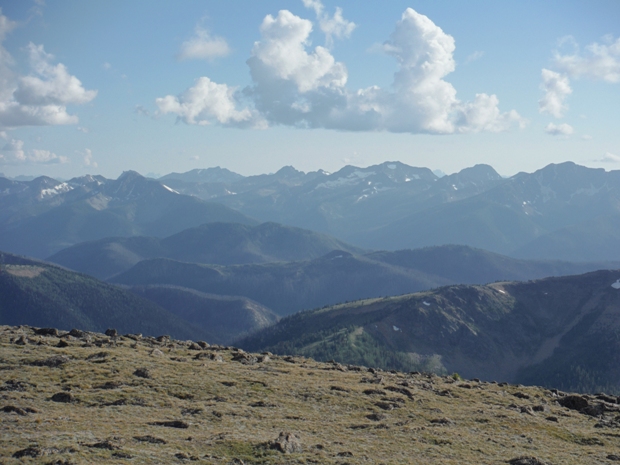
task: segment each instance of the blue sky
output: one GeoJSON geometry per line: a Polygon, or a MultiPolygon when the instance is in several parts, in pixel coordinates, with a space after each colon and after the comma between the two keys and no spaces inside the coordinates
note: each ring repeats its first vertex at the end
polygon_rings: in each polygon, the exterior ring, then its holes
{"type": "Polygon", "coordinates": [[[479,163],[489,163],[505,176],[569,160],[592,167],[620,168],[620,4],[617,0],[570,1],[363,1],[277,0],[263,1],[64,0],[0,1],[0,171],[9,176],[43,174],[63,179],[91,172],[114,178],[126,169],[162,174],[218,165],[246,175],[275,171],[286,164],[305,171],[320,169],[334,171],[347,164],[366,166],[389,160],[451,172],[479,163]]]}

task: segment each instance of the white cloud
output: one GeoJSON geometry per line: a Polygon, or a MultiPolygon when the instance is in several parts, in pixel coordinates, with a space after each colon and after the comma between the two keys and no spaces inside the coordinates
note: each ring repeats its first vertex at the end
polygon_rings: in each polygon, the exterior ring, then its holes
{"type": "Polygon", "coordinates": [[[62,124],[74,124],[78,122],[78,118],[68,113],[65,105],[72,104],[84,104],[95,98],[97,91],[84,89],[81,83],[76,77],[69,74],[67,68],[62,64],[52,64],[53,56],[45,52],[43,46],[30,43],[27,48],[29,55],[32,73],[26,76],[19,76],[13,72],[14,61],[12,57],[1,44],[7,33],[14,29],[15,24],[2,15],[0,9],[0,128],[8,128],[22,126],[57,125],[62,124]]]}
{"type": "Polygon", "coordinates": [[[206,77],[202,77],[197,80],[195,85],[178,96],[169,95],[155,100],[161,114],[175,113],[178,118],[188,124],[207,125],[214,121],[224,125],[239,126],[254,126],[260,123],[255,113],[248,108],[237,110],[236,89],[223,84],[217,84],[206,77]]]}
{"type": "Polygon", "coordinates": [[[298,92],[303,93],[323,87],[342,87],[346,84],[347,76],[346,68],[342,63],[338,63],[326,48],[319,46],[310,54],[305,50],[309,35],[312,30],[312,23],[293,14],[286,10],[281,10],[276,18],[267,15],[260,27],[261,41],[255,43],[252,52],[252,56],[248,61],[254,80],[259,83],[264,80],[280,79],[295,82],[298,92]]]}
{"type": "MultiPolygon", "coordinates": [[[[471,103],[457,100],[455,88],[444,78],[456,69],[453,55],[455,48],[454,39],[426,17],[409,8],[403,14],[389,40],[382,45],[382,50],[396,59],[399,66],[390,89],[373,86],[355,91],[346,88],[348,73],[344,64],[337,61],[327,48],[319,46],[311,48],[309,38],[313,28],[312,22],[283,9],[276,17],[266,16],[260,27],[261,37],[254,45],[248,64],[253,82],[252,86],[239,93],[224,84],[217,84],[204,77],[199,79],[196,85],[179,97],[167,96],[156,100],[160,114],[173,113],[188,124],[205,124],[212,122],[229,125],[257,126],[256,122],[306,127],[361,131],[381,131],[444,134],[484,131],[496,132],[505,130],[515,124],[522,125],[526,122],[514,111],[501,113],[497,96],[479,93],[471,103]],[[242,97],[246,98],[246,104],[242,105],[242,97]]],[[[320,18],[325,8],[319,0],[304,0],[304,4],[315,11],[320,18]]]]}
{"type": "Polygon", "coordinates": [[[475,61],[476,61],[480,59],[484,56],[484,52],[482,51],[476,51],[466,57],[465,64],[468,64],[475,61]]]}
{"type": "Polygon", "coordinates": [[[573,127],[565,123],[557,125],[550,123],[546,126],[545,131],[546,133],[555,136],[567,136],[573,134],[574,130],[573,127]]]}
{"type": "Polygon", "coordinates": [[[92,90],[85,90],[80,81],[76,77],[69,74],[63,64],[51,65],[53,56],[45,52],[42,45],[37,46],[30,42],[27,48],[29,53],[31,66],[36,74],[19,78],[18,88],[14,92],[15,99],[23,105],[59,105],[88,103],[96,97],[98,91],[92,90]]]}
{"type": "Polygon", "coordinates": [[[616,83],[620,82],[620,37],[614,41],[613,36],[606,36],[603,38],[605,43],[592,43],[586,47],[585,53],[580,53],[579,49],[575,46],[576,50],[571,54],[563,55],[556,52],[554,59],[555,66],[560,70],[572,77],[585,77],[598,80],[602,80],[611,83],[616,83]]]}
{"type": "Polygon", "coordinates": [[[12,139],[6,143],[0,151],[0,164],[50,164],[67,163],[68,161],[67,157],[57,155],[47,150],[34,149],[26,151],[24,149],[24,141],[16,139],[12,139]]]}
{"type": "Polygon", "coordinates": [[[92,151],[92,150],[87,148],[82,151],[83,152],[78,152],[83,158],[83,165],[86,167],[90,167],[97,168],[98,164],[95,160],[94,162],[92,151]]]}
{"type": "Polygon", "coordinates": [[[548,113],[557,118],[561,118],[567,109],[567,107],[564,102],[567,96],[571,94],[572,90],[570,86],[570,82],[568,77],[559,73],[546,69],[542,69],[542,78],[541,89],[545,91],[545,95],[539,102],[539,113],[548,113]]]}
{"type": "Polygon", "coordinates": [[[85,133],[89,133],[89,129],[85,127],[78,126],[76,129],[80,132],[85,133]]]}
{"type": "Polygon", "coordinates": [[[585,134],[581,136],[581,139],[586,140],[591,140],[594,138],[591,135],[585,134]]]}
{"type": "Polygon", "coordinates": [[[194,36],[188,40],[182,43],[178,56],[179,60],[201,59],[210,60],[228,55],[231,51],[229,46],[224,38],[217,36],[211,36],[207,30],[197,26],[194,32],[194,36]]]}
{"type": "Polygon", "coordinates": [[[320,0],[302,0],[305,7],[314,10],[315,13],[319,22],[319,27],[326,37],[326,46],[330,49],[333,45],[333,39],[335,38],[339,39],[348,38],[356,27],[356,24],[344,18],[342,8],[336,7],[335,13],[332,17],[324,13],[324,6],[320,0]]]}
{"type": "Polygon", "coordinates": [[[604,156],[602,158],[598,159],[592,160],[593,162],[602,163],[620,163],[620,156],[613,154],[609,152],[606,152],[604,156]]]}

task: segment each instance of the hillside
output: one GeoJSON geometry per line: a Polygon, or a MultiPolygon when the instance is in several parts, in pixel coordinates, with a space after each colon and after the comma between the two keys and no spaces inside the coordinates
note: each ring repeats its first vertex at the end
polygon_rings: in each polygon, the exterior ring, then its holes
{"type": "Polygon", "coordinates": [[[0,327],[2,407],[0,411],[0,456],[4,464],[33,463],[188,463],[281,465],[295,463],[345,464],[360,463],[451,465],[573,465],[614,463],[618,456],[618,399],[608,396],[579,396],[543,389],[428,374],[393,372],[316,361],[299,357],[249,354],[239,350],[166,339],[113,337],[90,333],[76,339],[62,332],[57,335],[38,335],[35,328],[0,327]],[[57,347],[62,340],[68,347],[57,347]]]}
{"type": "Polygon", "coordinates": [[[342,362],[367,364],[371,361],[386,368],[411,369],[427,369],[446,373],[457,372],[465,376],[541,385],[570,390],[620,392],[620,271],[599,271],[581,275],[522,282],[503,282],[482,286],[450,286],[414,294],[353,302],[300,313],[281,320],[278,324],[237,342],[243,348],[253,351],[268,350],[278,353],[295,353],[327,360],[333,358],[342,362]]]}
{"type": "Polygon", "coordinates": [[[303,229],[271,223],[265,223],[254,226],[237,223],[222,223],[216,222],[193,227],[162,239],[150,237],[113,237],[77,244],[52,255],[48,260],[77,271],[84,272],[101,279],[106,279],[130,268],[141,260],[155,258],[167,258],[180,261],[226,265],[285,261],[306,260],[320,257],[335,249],[355,253],[363,251],[326,235],[303,229]]]}
{"type": "Polygon", "coordinates": [[[221,296],[203,293],[190,289],[173,286],[137,286],[128,289],[133,293],[157,304],[193,327],[202,329],[203,338],[217,344],[229,344],[242,335],[254,332],[277,322],[278,318],[271,310],[247,298],[231,296],[221,296]]]}
{"type": "Polygon", "coordinates": [[[481,284],[494,281],[534,279],[552,275],[576,274],[603,268],[618,267],[618,263],[593,263],[575,264],[563,262],[541,262],[519,260],[463,246],[444,246],[411,251],[381,252],[357,255],[337,250],[317,259],[294,262],[228,266],[201,265],[162,259],[145,260],[111,279],[112,282],[129,285],[167,284],[191,288],[207,293],[248,297],[275,311],[279,315],[288,315],[297,311],[365,298],[389,296],[414,292],[456,283],[481,284]]]}
{"type": "Polygon", "coordinates": [[[92,331],[104,331],[111,327],[122,333],[140,333],[152,335],[170,334],[180,338],[202,338],[203,334],[200,328],[188,324],[152,302],[112,285],[97,280],[91,277],[73,272],[41,262],[2,253],[2,262],[0,276],[0,324],[15,325],[33,325],[47,327],[56,327],[64,329],[81,328],[92,331]]]}

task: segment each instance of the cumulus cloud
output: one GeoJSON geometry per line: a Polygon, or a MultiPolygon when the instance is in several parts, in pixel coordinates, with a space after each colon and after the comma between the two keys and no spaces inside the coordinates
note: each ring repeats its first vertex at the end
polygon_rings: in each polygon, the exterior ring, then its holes
{"type": "Polygon", "coordinates": [[[27,47],[32,73],[26,76],[20,76],[13,72],[14,61],[12,57],[1,44],[6,34],[14,28],[14,24],[2,15],[0,10],[0,128],[8,128],[22,126],[56,125],[63,124],[74,124],[78,122],[78,118],[68,113],[66,106],[70,104],[85,104],[96,97],[97,91],[84,89],[81,82],[76,77],[71,75],[63,64],[53,64],[53,56],[46,53],[42,45],[37,45],[30,43],[27,47]]]}
{"type": "Polygon", "coordinates": [[[330,48],[332,47],[334,38],[340,39],[350,37],[353,31],[356,27],[356,24],[344,18],[342,8],[337,7],[333,16],[330,16],[324,12],[324,6],[320,0],[302,0],[305,7],[314,10],[318,19],[320,28],[326,37],[326,46],[330,48]]]}
{"type": "Polygon", "coordinates": [[[195,85],[187,90],[183,94],[176,96],[169,95],[155,100],[159,109],[159,113],[164,115],[169,113],[176,114],[179,120],[189,124],[207,125],[214,121],[223,125],[240,126],[252,126],[258,123],[255,112],[248,108],[237,109],[236,89],[223,84],[218,84],[205,77],[201,77],[196,81],[195,85]]]}
{"type": "Polygon", "coordinates": [[[33,149],[28,151],[24,150],[24,141],[16,139],[12,139],[6,143],[0,151],[0,163],[5,164],[50,164],[67,163],[68,161],[67,157],[57,155],[47,150],[33,149]]]}
{"type": "Polygon", "coordinates": [[[606,152],[604,156],[601,158],[597,160],[593,160],[593,161],[603,163],[620,163],[620,156],[613,154],[609,152],[606,152]]]}
{"type": "Polygon", "coordinates": [[[605,36],[602,43],[593,43],[587,46],[583,54],[576,46],[573,53],[563,55],[556,51],[554,59],[554,63],[557,68],[572,77],[584,77],[614,83],[620,82],[620,37],[614,40],[612,36],[605,36]]]}
{"type": "MultiPolygon", "coordinates": [[[[455,70],[454,52],[455,40],[427,17],[409,8],[403,14],[389,40],[383,44],[382,51],[395,58],[399,66],[390,89],[375,86],[355,91],[346,88],[348,73],[345,65],[337,61],[328,48],[320,46],[311,48],[309,38],[313,28],[312,22],[283,9],[277,16],[267,15],[260,26],[261,38],[254,45],[248,63],[253,84],[239,93],[224,84],[217,84],[204,77],[199,79],[196,85],[178,97],[168,96],[157,100],[160,114],[173,113],[188,124],[203,124],[213,121],[226,125],[237,125],[241,122],[257,121],[302,127],[362,131],[379,131],[444,134],[484,131],[503,131],[515,124],[522,125],[526,123],[515,111],[500,112],[498,96],[479,93],[470,103],[457,100],[456,89],[444,78],[455,70]],[[240,104],[243,96],[247,99],[245,105],[240,104]]],[[[324,13],[324,7],[319,0],[304,0],[304,4],[315,11],[319,19],[324,13]]]]}
{"type": "Polygon", "coordinates": [[[86,167],[90,167],[97,168],[98,164],[95,160],[94,162],[92,151],[92,150],[87,148],[82,151],[83,152],[78,152],[83,158],[83,165],[86,167]]]}
{"type": "Polygon", "coordinates": [[[224,38],[217,36],[212,36],[204,27],[196,26],[193,37],[182,43],[180,50],[177,56],[179,60],[186,60],[195,59],[210,60],[228,55],[231,51],[227,42],[224,38]]]}
{"type": "Polygon", "coordinates": [[[539,102],[539,113],[548,113],[557,118],[561,118],[567,109],[567,107],[564,101],[572,92],[569,79],[567,76],[561,74],[547,69],[542,69],[542,79],[541,88],[545,93],[544,97],[539,102]]]}
{"type": "Polygon", "coordinates": [[[545,132],[550,135],[557,136],[567,136],[572,135],[574,131],[573,127],[565,123],[557,125],[553,123],[549,123],[545,128],[545,132]]]}

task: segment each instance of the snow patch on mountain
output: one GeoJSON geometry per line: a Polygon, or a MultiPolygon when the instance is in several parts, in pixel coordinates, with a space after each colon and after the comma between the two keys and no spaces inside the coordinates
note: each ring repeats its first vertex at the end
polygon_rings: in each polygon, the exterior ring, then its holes
{"type": "Polygon", "coordinates": [[[342,177],[332,181],[326,181],[317,185],[315,189],[324,188],[329,188],[327,189],[349,185],[354,185],[358,183],[365,178],[377,174],[373,171],[369,172],[359,171],[355,171],[345,177],[342,177]]]}
{"type": "Polygon", "coordinates": [[[176,194],[180,194],[179,192],[169,187],[164,184],[162,184],[163,187],[169,191],[176,194]]]}

